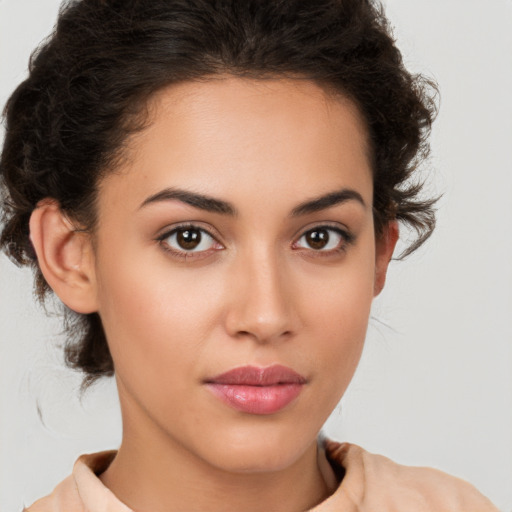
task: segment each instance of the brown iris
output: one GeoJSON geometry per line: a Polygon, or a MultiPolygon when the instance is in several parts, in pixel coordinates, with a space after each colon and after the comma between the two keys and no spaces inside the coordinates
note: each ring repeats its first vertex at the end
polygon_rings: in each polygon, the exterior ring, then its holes
{"type": "Polygon", "coordinates": [[[201,242],[202,238],[201,230],[195,229],[187,228],[185,229],[181,229],[176,232],[176,239],[178,244],[182,249],[187,250],[192,250],[197,248],[201,242]]]}
{"type": "Polygon", "coordinates": [[[304,234],[307,243],[312,249],[319,250],[325,248],[329,241],[329,234],[328,230],[324,229],[315,229],[308,232],[304,234]]]}

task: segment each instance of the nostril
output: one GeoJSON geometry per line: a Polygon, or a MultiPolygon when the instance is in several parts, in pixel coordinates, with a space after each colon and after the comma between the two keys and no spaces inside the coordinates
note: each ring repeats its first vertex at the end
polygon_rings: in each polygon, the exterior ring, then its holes
{"type": "Polygon", "coordinates": [[[258,343],[264,344],[292,337],[292,330],[287,330],[280,332],[278,330],[270,329],[255,328],[252,330],[240,330],[235,333],[235,338],[242,340],[243,338],[252,339],[258,343]]]}

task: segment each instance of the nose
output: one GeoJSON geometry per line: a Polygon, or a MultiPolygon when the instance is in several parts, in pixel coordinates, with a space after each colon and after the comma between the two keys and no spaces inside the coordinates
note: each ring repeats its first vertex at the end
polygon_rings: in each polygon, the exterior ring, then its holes
{"type": "Polygon", "coordinates": [[[293,295],[293,285],[285,264],[271,251],[260,251],[258,255],[254,254],[249,258],[242,258],[231,268],[229,283],[231,298],[226,316],[226,329],[231,336],[238,338],[251,338],[260,343],[267,343],[289,338],[294,335],[298,327],[298,316],[293,295]]]}

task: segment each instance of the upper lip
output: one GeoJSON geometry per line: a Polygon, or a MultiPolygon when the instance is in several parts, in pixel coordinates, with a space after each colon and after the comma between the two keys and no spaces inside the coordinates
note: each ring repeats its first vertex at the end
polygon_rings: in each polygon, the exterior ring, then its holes
{"type": "Polygon", "coordinates": [[[278,364],[267,367],[244,366],[235,368],[205,381],[209,383],[228,385],[268,386],[283,384],[305,384],[307,379],[290,368],[278,364]]]}

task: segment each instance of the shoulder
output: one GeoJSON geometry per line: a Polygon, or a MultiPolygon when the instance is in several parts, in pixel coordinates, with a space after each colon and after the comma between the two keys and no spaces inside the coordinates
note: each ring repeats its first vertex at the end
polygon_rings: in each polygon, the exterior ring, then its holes
{"type": "Polygon", "coordinates": [[[77,490],[75,481],[72,475],[70,475],[58,485],[50,495],[40,499],[22,512],[85,512],[77,490]]]}
{"type": "Polygon", "coordinates": [[[73,473],[59,484],[51,494],[37,501],[22,512],[85,512],[89,511],[100,512],[131,512],[127,507],[117,500],[113,494],[105,487],[97,476],[105,470],[113,459],[116,453],[115,451],[109,451],[83,455],[77,460],[73,468],[73,473]]]}
{"type": "Polygon", "coordinates": [[[411,511],[424,512],[499,512],[489,500],[480,493],[469,483],[440,471],[430,468],[405,466],[398,464],[383,456],[370,453],[358,446],[346,443],[342,444],[327,441],[325,445],[327,455],[330,461],[344,468],[345,475],[340,486],[331,498],[344,500],[352,506],[350,510],[364,512],[368,511],[391,512],[411,511]]]}

